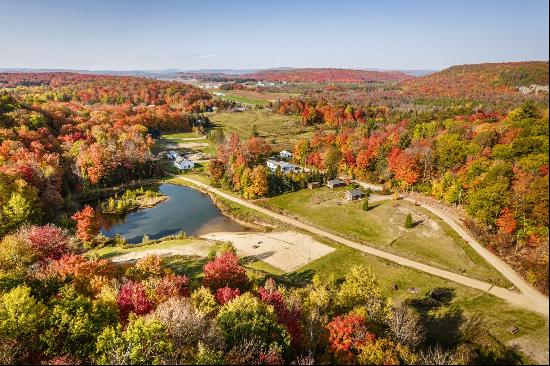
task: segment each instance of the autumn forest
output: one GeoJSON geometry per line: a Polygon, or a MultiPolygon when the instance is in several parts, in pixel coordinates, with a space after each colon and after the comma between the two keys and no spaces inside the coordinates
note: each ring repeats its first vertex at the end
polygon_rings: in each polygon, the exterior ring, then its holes
{"type": "MultiPolygon", "coordinates": [[[[547,331],[547,318],[493,296],[490,291],[454,286],[452,279],[396,265],[377,264],[358,250],[343,258],[346,246],[327,239],[332,234],[367,245],[386,235],[368,227],[354,236],[337,227],[324,226],[304,204],[326,208],[331,220],[345,222],[350,217],[388,215],[387,225],[399,227],[400,238],[409,235],[413,253],[417,240],[430,244],[432,229],[452,244],[461,236],[417,207],[426,201],[463,219],[459,224],[490,253],[515,271],[540,299],[548,296],[549,125],[548,118],[548,62],[461,65],[420,76],[398,71],[376,71],[322,68],[258,70],[249,73],[179,72],[157,78],[73,72],[0,72],[0,363],[91,364],[527,364],[538,358],[521,347],[511,345],[508,323],[514,319],[522,331],[547,331]],[[140,213],[137,196],[160,197],[153,184],[173,184],[178,177],[187,178],[186,186],[207,193],[220,212],[268,238],[273,232],[288,231],[309,235],[327,249],[314,261],[310,250],[301,269],[284,270],[261,256],[245,255],[244,244],[178,233],[154,240],[145,235],[140,245],[126,242],[123,235],[104,236],[101,211],[131,208],[140,213]],[[480,315],[486,303],[508,317],[488,323],[480,315]],[[362,203],[330,202],[349,192],[347,186],[360,191],[362,203]],[[400,277],[427,278],[421,290],[412,285],[401,288],[400,277]],[[347,187],[334,189],[325,187],[336,178],[347,187]],[[226,121],[249,119],[243,130],[226,121]],[[441,336],[442,324],[453,329],[441,336]],[[193,162],[189,170],[176,163],[193,162]],[[195,244],[196,253],[181,248],[195,244]]],[[[485,280],[461,268],[441,267],[423,258],[433,252],[418,252],[418,256],[403,256],[453,273],[485,280]]],[[[496,273],[491,284],[515,294],[514,283],[496,273]]],[[[471,259],[479,256],[465,241],[462,249],[471,259]]],[[[388,252],[401,256],[398,249],[388,248],[388,252]]],[[[480,267],[486,266],[484,259],[475,259],[480,267]]],[[[162,207],[164,197],[153,204],[162,207]]]]}

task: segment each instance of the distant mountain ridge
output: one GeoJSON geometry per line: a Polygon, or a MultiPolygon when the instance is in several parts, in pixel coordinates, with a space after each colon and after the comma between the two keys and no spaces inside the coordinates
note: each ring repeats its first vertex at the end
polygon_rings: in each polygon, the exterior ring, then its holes
{"type": "Polygon", "coordinates": [[[246,75],[252,79],[276,82],[295,82],[299,83],[312,82],[319,82],[324,83],[329,82],[352,83],[369,82],[392,81],[398,82],[414,77],[399,71],[377,71],[361,70],[330,68],[306,68],[302,69],[278,70],[263,70],[256,73],[246,75]]]}

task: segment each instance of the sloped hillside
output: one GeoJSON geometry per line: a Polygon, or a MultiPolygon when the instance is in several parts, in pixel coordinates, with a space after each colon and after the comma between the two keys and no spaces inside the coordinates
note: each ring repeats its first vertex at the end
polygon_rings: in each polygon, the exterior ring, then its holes
{"type": "Polygon", "coordinates": [[[530,62],[490,63],[484,64],[462,65],[453,66],[439,72],[422,77],[403,81],[403,91],[410,95],[437,97],[443,97],[482,98],[497,94],[519,94],[518,87],[534,85],[548,85],[549,76],[548,67],[548,62],[540,61],[530,62]]]}

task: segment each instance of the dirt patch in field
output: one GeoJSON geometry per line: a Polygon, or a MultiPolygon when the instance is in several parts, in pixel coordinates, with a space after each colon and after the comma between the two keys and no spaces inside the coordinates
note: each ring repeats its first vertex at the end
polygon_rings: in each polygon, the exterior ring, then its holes
{"type": "Polygon", "coordinates": [[[315,240],[310,236],[295,232],[287,231],[283,232],[259,233],[238,233],[230,232],[212,233],[201,236],[207,239],[232,242],[237,250],[239,256],[245,256],[253,259],[260,260],[288,272],[293,271],[335,250],[335,249],[319,242],[315,240]]]}

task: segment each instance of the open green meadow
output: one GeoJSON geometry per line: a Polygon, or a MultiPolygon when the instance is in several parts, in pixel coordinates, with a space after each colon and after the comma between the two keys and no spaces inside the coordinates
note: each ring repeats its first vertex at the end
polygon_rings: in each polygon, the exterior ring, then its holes
{"type": "Polygon", "coordinates": [[[325,187],[314,190],[303,190],[266,199],[267,204],[285,212],[291,216],[296,216],[307,222],[323,228],[353,240],[436,267],[462,274],[502,286],[509,286],[508,281],[474,251],[444,222],[427,211],[404,201],[398,201],[395,207],[390,200],[371,203],[369,211],[362,210],[363,201],[343,202],[344,191],[349,188],[331,190],[325,187]],[[404,229],[405,218],[409,212],[413,216],[414,228],[404,229]]]}
{"type": "Polygon", "coordinates": [[[242,138],[247,138],[252,136],[254,125],[259,136],[263,138],[272,145],[274,151],[285,149],[292,150],[296,142],[300,139],[307,139],[311,137],[315,127],[303,127],[298,117],[275,114],[267,110],[247,110],[243,112],[219,112],[211,115],[210,118],[217,128],[221,128],[226,136],[235,133],[242,138]]]}

